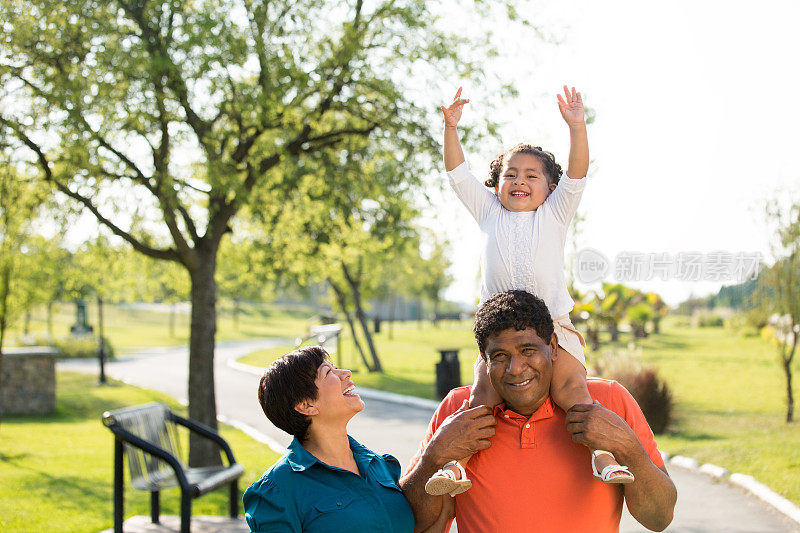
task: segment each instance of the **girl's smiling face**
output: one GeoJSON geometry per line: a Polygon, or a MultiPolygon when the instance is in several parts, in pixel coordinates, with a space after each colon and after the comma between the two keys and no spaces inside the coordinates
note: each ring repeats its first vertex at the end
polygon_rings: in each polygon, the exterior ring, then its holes
{"type": "Polygon", "coordinates": [[[514,212],[534,211],[543,203],[556,186],[550,183],[539,158],[531,154],[523,153],[516,153],[504,161],[499,179],[499,183],[495,190],[496,195],[503,206],[508,210],[514,212]]]}

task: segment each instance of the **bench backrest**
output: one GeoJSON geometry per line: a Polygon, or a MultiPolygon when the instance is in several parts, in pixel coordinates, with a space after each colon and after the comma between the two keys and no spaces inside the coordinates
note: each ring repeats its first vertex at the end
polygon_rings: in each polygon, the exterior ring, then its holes
{"type": "MultiPolygon", "coordinates": [[[[106,416],[106,425],[117,425],[128,432],[170,453],[180,460],[182,457],[176,424],[169,417],[170,410],[166,405],[159,403],[151,403],[108,412],[106,416]]],[[[134,488],[141,490],[149,490],[156,485],[163,485],[164,480],[174,477],[174,471],[168,464],[137,447],[125,442],[125,453],[128,458],[131,482],[134,488]]]]}

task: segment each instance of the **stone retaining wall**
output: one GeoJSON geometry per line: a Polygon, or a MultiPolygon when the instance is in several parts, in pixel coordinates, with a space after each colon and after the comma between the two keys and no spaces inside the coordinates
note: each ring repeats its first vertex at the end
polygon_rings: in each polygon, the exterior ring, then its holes
{"type": "Polygon", "coordinates": [[[10,348],[2,354],[2,368],[0,374],[0,414],[4,415],[15,414],[46,414],[55,411],[55,359],[58,354],[56,349],[47,347],[10,348]]]}

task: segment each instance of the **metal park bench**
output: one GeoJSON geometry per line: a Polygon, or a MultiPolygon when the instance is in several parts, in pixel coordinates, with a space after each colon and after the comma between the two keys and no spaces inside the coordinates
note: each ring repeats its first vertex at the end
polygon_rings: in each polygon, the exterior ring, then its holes
{"type": "Polygon", "coordinates": [[[114,533],[122,533],[124,497],[123,478],[123,453],[127,454],[132,486],[136,489],[151,492],[151,521],[159,524],[159,490],[171,487],[181,487],[181,533],[190,533],[191,500],[207,493],[226,484],[230,484],[230,517],[238,517],[238,479],[244,472],[243,466],[236,462],[230,447],[225,440],[208,427],[174,414],[165,404],[151,403],[103,413],[103,422],[115,435],[114,490],[114,533]],[[215,442],[225,453],[229,465],[197,468],[187,467],[181,460],[177,425],[185,426],[190,430],[215,442]]]}

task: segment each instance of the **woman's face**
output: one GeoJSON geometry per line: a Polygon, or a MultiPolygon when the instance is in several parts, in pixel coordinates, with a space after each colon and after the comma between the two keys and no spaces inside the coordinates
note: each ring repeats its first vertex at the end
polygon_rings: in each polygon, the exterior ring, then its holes
{"type": "Polygon", "coordinates": [[[354,384],[351,379],[351,371],[343,369],[338,369],[330,360],[325,360],[319,367],[315,381],[318,391],[318,396],[314,403],[319,411],[319,416],[329,419],[342,418],[346,421],[366,407],[359,395],[354,392],[354,384]]]}

